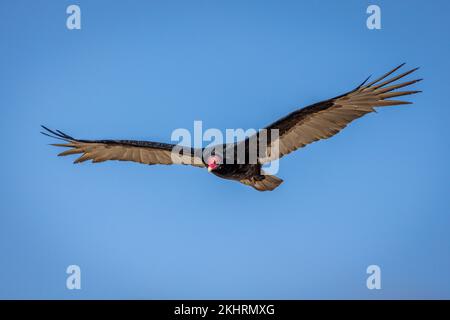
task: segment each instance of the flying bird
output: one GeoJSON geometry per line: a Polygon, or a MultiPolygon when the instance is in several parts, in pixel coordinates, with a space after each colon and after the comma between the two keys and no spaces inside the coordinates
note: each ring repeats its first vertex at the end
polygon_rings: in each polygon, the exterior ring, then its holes
{"type": "Polygon", "coordinates": [[[404,91],[397,90],[411,85],[423,79],[418,79],[397,83],[393,83],[418,70],[416,68],[397,75],[393,74],[405,64],[402,64],[377,79],[368,83],[369,77],[361,85],[346,93],[296,110],[266,127],[267,131],[265,146],[263,153],[258,138],[256,144],[259,149],[255,163],[249,161],[251,150],[251,139],[260,137],[261,131],[257,132],[253,137],[247,137],[244,141],[221,145],[223,153],[210,152],[207,156],[202,156],[206,148],[191,148],[183,147],[183,152],[176,162],[172,156],[172,152],[177,145],[157,142],[129,140],[87,140],[74,138],[58,130],[53,131],[44,126],[42,134],[64,141],[64,143],[51,144],[55,146],[69,148],[58,156],[81,154],[73,163],[79,163],[90,159],[94,163],[110,160],[131,161],[150,165],[157,164],[186,164],[208,169],[208,171],[221,178],[237,181],[261,191],[272,191],[284,181],[273,175],[267,174],[261,169],[263,165],[280,158],[315,141],[332,137],[354,120],[374,111],[376,107],[381,107],[408,104],[412,102],[394,100],[392,98],[414,94],[421,92],[416,90],[404,91]],[[245,161],[238,161],[238,149],[243,146],[245,161]],[[223,160],[228,159],[227,155],[232,155],[234,161],[229,162],[223,160]],[[274,129],[278,134],[272,134],[274,129]]]}

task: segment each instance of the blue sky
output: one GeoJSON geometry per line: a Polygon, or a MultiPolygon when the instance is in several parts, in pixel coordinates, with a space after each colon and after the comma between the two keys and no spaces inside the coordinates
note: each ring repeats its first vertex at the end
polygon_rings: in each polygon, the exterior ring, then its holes
{"type": "Polygon", "coordinates": [[[450,44],[447,40],[449,1],[424,2],[420,1],[320,1],[192,1],[1,1],[0,6],[0,133],[2,138],[0,224],[0,298],[151,298],[253,298],[257,299],[360,298],[450,298],[450,230],[448,102],[450,44]],[[202,120],[205,128],[261,128],[294,109],[340,94],[358,85],[368,74],[380,75],[403,61],[410,67],[420,66],[417,76],[426,79],[415,87],[425,92],[410,98],[415,104],[385,109],[358,120],[332,139],[315,143],[282,159],[278,175],[286,181],[274,192],[261,193],[232,181],[221,180],[199,169],[180,166],[146,166],[132,163],[72,164],[73,159],[56,157],[57,150],[49,146],[50,139],[39,134],[41,123],[81,138],[127,138],[169,142],[172,129],[193,127],[193,120],[202,120]],[[82,267],[82,290],[66,290],[66,268],[73,263],[82,267]],[[382,9],[382,30],[366,29],[367,5],[377,3],[382,9]],[[78,3],[82,13],[82,30],[66,29],[66,7],[78,3]],[[366,268],[373,263],[382,269],[382,290],[366,289],[366,268]]]}

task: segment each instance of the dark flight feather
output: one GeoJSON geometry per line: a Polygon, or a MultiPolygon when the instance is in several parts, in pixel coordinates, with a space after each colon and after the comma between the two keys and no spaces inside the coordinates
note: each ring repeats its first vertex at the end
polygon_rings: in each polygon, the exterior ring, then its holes
{"type": "Polygon", "coordinates": [[[279,138],[275,141],[270,140],[266,151],[260,159],[260,163],[266,163],[277,159],[297,149],[319,140],[332,137],[348,125],[352,121],[364,115],[375,111],[375,107],[381,107],[408,104],[412,102],[393,100],[384,100],[390,98],[404,96],[422,92],[417,90],[392,92],[394,90],[411,85],[423,79],[419,79],[405,82],[389,86],[386,86],[416,71],[418,67],[386,80],[385,79],[401,68],[405,64],[402,64],[382,76],[371,82],[366,84],[367,79],[359,86],[353,90],[345,94],[297,110],[269,125],[266,129],[279,129],[279,138]],[[276,141],[278,144],[279,153],[276,152],[276,141]]]}
{"type": "Polygon", "coordinates": [[[95,163],[109,160],[132,161],[151,165],[154,164],[184,164],[204,167],[205,165],[201,159],[196,157],[195,149],[189,148],[184,148],[178,162],[173,162],[171,154],[175,145],[163,143],[146,141],[126,140],[88,140],[76,139],[58,130],[54,131],[44,126],[41,126],[46,132],[40,132],[47,136],[69,142],[66,144],[54,144],[54,146],[70,148],[70,149],[60,153],[59,156],[63,156],[75,154],[82,154],[74,163],[78,163],[90,160],[95,163]]]}

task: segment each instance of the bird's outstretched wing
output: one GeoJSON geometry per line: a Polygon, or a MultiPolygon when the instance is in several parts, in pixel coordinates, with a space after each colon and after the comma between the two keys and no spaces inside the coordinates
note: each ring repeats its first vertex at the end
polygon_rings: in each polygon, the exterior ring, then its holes
{"type": "Polygon", "coordinates": [[[172,152],[175,145],[170,144],[146,141],[124,140],[86,140],[76,139],[58,130],[54,131],[42,126],[45,131],[41,133],[50,137],[65,141],[65,143],[51,144],[60,147],[65,147],[69,149],[57,155],[62,156],[76,154],[82,155],[73,162],[78,163],[91,159],[94,163],[110,160],[129,161],[137,162],[150,165],[155,164],[180,164],[191,165],[199,167],[206,167],[201,159],[202,151],[196,152],[196,150],[191,148],[184,148],[177,153],[174,158],[172,152]]]}
{"type": "Polygon", "coordinates": [[[270,131],[267,132],[268,140],[266,152],[260,155],[260,163],[266,163],[277,159],[297,149],[305,146],[320,139],[326,139],[333,136],[348,125],[352,121],[368,113],[374,112],[376,107],[392,106],[412,103],[398,100],[388,100],[388,99],[417,93],[421,91],[394,91],[394,90],[409,86],[423,79],[418,79],[390,85],[388,85],[416,71],[418,68],[413,69],[390,78],[387,78],[404,65],[403,63],[381,77],[369,83],[366,83],[368,79],[355,89],[347,93],[328,100],[323,101],[295,111],[268,126],[266,129],[278,129],[278,139],[271,139],[270,131]],[[278,151],[277,149],[273,146],[278,145],[278,151]]]}

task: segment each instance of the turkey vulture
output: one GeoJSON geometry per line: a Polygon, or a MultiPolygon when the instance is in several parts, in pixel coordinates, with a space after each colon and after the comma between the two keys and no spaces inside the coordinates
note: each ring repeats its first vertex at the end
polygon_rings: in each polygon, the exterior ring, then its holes
{"type": "Polygon", "coordinates": [[[411,85],[423,79],[407,81],[395,84],[390,84],[418,70],[413,69],[395,76],[389,77],[405,64],[402,64],[372,82],[368,83],[369,78],[356,88],[344,94],[297,110],[278,120],[259,132],[239,142],[221,145],[223,152],[219,153],[212,151],[205,155],[205,148],[191,148],[183,147],[177,158],[173,156],[173,150],[177,145],[156,142],[128,140],[87,140],[74,138],[58,130],[54,131],[42,126],[45,131],[40,133],[66,142],[52,145],[56,146],[70,148],[58,155],[63,156],[77,154],[82,154],[74,163],[90,160],[95,163],[109,160],[132,161],[150,165],[155,164],[187,164],[205,168],[217,176],[223,178],[237,181],[261,191],[271,191],[280,185],[284,181],[273,175],[265,174],[262,168],[264,164],[278,159],[295,150],[321,139],[326,139],[336,134],[354,120],[364,115],[375,111],[374,107],[392,106],[412,103],[403,101],[388,99],[417,93],[421,91],[395,91],[411,85]],[[256,145],[258,150],[256,162],[250,162],[250,142],[254,138],[259,138],[263,131],[270,133],[266,134],[264,149],[258,139],[256,145]],[[243,146],[245,161],[238,161],[236,151],[243,146]],[[226,155],[232,155],[233,161],[223,161],[230,158],[226,155]]]}

